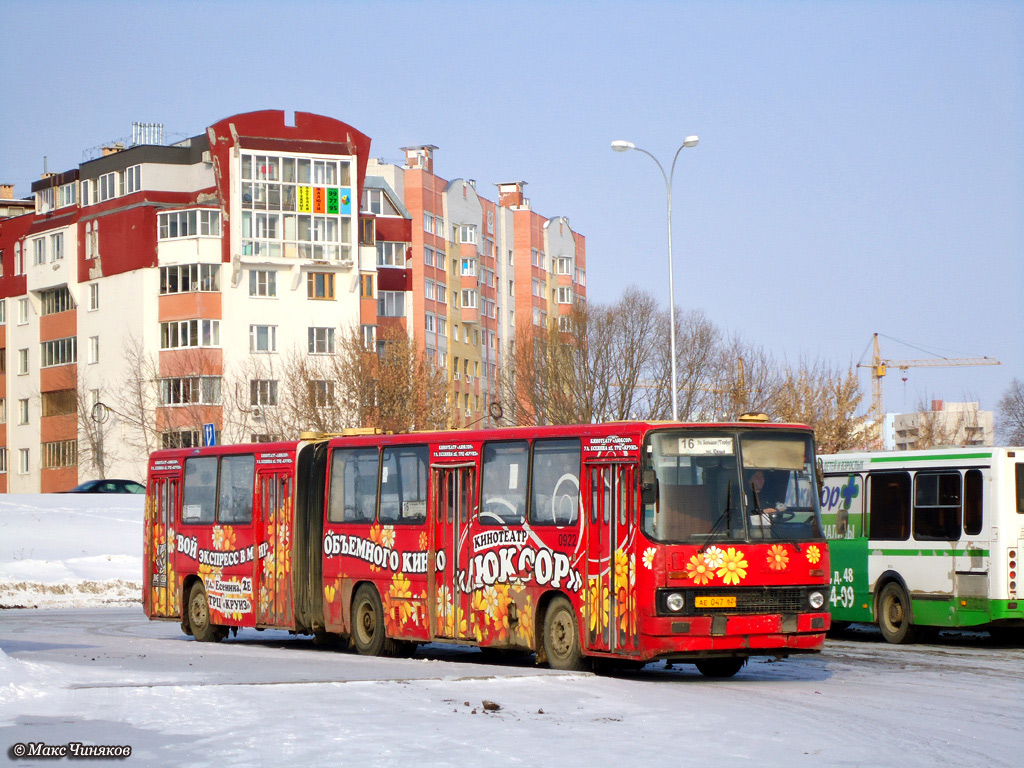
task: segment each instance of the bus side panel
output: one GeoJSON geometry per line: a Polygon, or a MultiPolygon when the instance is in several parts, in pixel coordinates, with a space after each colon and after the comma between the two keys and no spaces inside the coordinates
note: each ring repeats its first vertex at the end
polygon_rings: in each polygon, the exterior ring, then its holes
{"type": "Polygon", "coordinates": [[[865,494],[863,477],[855,473],[827,475],[821,491],[822,522],[828,539],[831,564],[829,606],[834,622],[873,622],[872,598],[868,567],[868,541],[866,537],[864,508],[865,494]]]}
{"type": "Polygon", "coordinates": [[[259,548],[254,574],[258,597],[257,625],[290,629],[295,626],[292,572],[292,539],[294,527],[293,503],[294,487],[294,465],[287,468],[260,472],[257,485],[257,497],[259,548]]]}
{"type": "Polygon", "coordinates": [[[176,568],[175,541],[175,525],[181,485],[180,474],[159,474],[151,473],[147,487],[144,522],[143,604],[146,615],[151,618],[170,618],[180,616],[181,604],[180,588],[181,582],[176,568]]]}

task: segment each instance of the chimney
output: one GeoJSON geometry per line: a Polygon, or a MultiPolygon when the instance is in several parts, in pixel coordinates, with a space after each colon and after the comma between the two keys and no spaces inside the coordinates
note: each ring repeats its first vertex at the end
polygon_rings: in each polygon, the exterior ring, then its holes
{"type": "Polygon", "coordinates": [[[931,402],[931,410],[934,412],[941,412],[943,409],[943,400],[937,399],[933,399],[931,402]]]}
{"type": "Polygon", "coordinates": [[[115,142],[114,144],[101,147],[102,158],[124,150],[125,147],[123,142],[115,142]]]}
{"type": "Polygon", "coordinates": [[[2,183],[0,186],[0,199],[7,200],[14,200],[14,184],[2,183]]]}
{"type": "Polygon", "coordinates": [[[402,148],[405,153],[406,159],[406,167],[423,170],[433,175],[433,152],[439,148],[433,145],[422,145],[420,146],[406,147],[402,148]]]}
{"type": "Polygon", "coordinates": [[[522,181],[502,183],[497,184],[499,195],[498,204],[503,207],[519,207],[524,205],[524,188],[528,182],[522,181]]]}

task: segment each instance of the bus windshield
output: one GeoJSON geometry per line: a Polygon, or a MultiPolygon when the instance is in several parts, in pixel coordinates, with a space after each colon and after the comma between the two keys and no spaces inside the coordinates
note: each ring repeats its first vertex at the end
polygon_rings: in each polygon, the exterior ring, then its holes
{"type": "Polygon", "coordinates": [[[657,500],[644,506],[643,529],[649,538],[665,542],[781,540],[793,542],[823,538],[815,479],[813,441],[807,433],[730,430],[671,430],[651,434],[647,455],[657,478],[657,500]]]}

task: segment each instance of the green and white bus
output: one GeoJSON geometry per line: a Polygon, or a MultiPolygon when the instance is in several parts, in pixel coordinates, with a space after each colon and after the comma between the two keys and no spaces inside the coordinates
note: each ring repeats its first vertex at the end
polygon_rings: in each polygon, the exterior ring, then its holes
{"type": "Polygon", "coordinates": [[[831,553],[831,607],[833,628],[854,622],[875,623],[888,643],[910,643],[932,628],[972,628],[1019,638],[1024,637],[1024,598],[1019,577],[1020,554],[1024,551],[1024,448],[973,447],[899,452],[852,452],[820,457],[824,477],[821,494],[822,517],[831,553]]]}

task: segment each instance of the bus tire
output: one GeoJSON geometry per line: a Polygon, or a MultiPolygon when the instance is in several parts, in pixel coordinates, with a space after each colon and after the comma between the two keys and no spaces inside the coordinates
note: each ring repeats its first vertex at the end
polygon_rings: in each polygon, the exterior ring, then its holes
{"type": "Polygon", "coordinates": [[[720,658],[704,659],[696,661],[695,665],[700,673],[705,677],[722,679],[726,678],[730,678],[737,674],[746,662],[746,658],[740,657],[738,658],[720,658]]]}
{"type": "Polygon", "coordinates": [[[386,628],[382,603],[376,590],[371,584],[363,584],[356,591],[352,604],[352,638],[356,651],[362,655],[393,657],[399,655],[399,643],[386,637],[386,628]]]}
{"type": "Polygon", "coordinates": [[[912,624],[910,600],[902,586],[895,582],[890,582],[883,587],[878,599],[878,625],[884,639],[888,642],[894,644],[914,643],[919,633],[912,624]]]}
{"type": "Polygon", "coordinates": [[[578,671],[585,669],[585,660],[582,653],[578,629],[574,612],[570,603],[565,597],[558,596],[552,599],[545,614],[543,644],[549,668],[561,670],[578,671]]]}
{"type": "Polygon", "coordinates": [[[188,619],[191,633],[196,640],[202,642],[218,642],[227,634],[225,629],[211,622],[210,617],[208,603],[203,583],[199,581],[192,586],[188,604],[188,619]]]}

